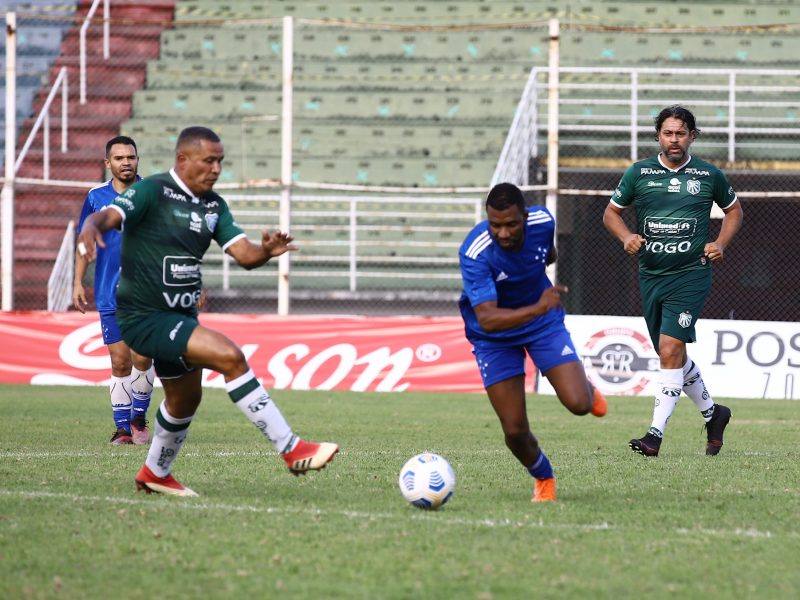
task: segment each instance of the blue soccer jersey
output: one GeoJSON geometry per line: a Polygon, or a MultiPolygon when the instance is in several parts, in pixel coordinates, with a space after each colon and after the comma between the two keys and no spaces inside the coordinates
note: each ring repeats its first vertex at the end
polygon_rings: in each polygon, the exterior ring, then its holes
{"type": "MultiPolygon", "coordinates": [[[[94,283],[94,289],[95,301],[98,311],[116,311],[116,290],[119,280],[120,272],[121,234],[120,230],[112,229],[103,234],[103,240],[106,245],[105,249],[97,246],[94,283]]],[[[78,230],[80,232],[88,216],[103,209],[110,204],[118,195],[110,180],[105,183],[90,190],[87,195],[80,216],[78,230]]]]}
{"type": "Polygon", "coordinates": [[[475,346],[502,346],[527,344],[546,331],[551,324],[563,322],[564,314],[563,309],[555,309],[514,328],[495,332],[487,332],[482,329],[475,314],[474,307],[488,301],[496,301],[499,308],[515,308],[536,303],[544,290],[552,285],[545,272],[547,259],[553,245],[555,221],[547,209],[540,206],[529,207],[523,247],[516,251],[506,251],[493,241],[487,220],[475,226],[466,237],[459,250],[459,259],[463,285],[459,306],[465,323],[466,337],[475,346]]]}

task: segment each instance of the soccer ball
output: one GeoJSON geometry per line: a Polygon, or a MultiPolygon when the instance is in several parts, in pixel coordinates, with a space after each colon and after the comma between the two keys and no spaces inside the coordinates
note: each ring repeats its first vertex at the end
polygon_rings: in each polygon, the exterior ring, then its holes
{"type": "Polygon", "coordinates": [[[456,482],[455,474],[450,464],[439,455],[431,453],[421,453],[408,460],[400,471],[399,482],[400,491],[405,499],[413,505],[423,509],[437,509],[448,501],[454,491],[456,482]]]}

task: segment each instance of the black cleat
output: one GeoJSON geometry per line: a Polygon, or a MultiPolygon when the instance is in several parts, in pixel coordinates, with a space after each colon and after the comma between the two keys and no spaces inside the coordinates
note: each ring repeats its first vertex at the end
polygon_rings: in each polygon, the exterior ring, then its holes
{"type": "Polygon", "coordinates": [[[707,436],[706,455],[713,456],[718,454],[723,444],[723,437],[724,431],[730,420],[732,415],[731,410],[726,406],[715,404],[715,410],[710,420],[704,426],[707,432],[707,436]]]}
{"type": "Polygon", "coordinates": [[[643,438],[638,439],[634,439],[629,442],[629,446],[631,450],[644,456],[650,456],[654,457],[658,456],[660,446],[662,439],[648,432],[643,438]]]}

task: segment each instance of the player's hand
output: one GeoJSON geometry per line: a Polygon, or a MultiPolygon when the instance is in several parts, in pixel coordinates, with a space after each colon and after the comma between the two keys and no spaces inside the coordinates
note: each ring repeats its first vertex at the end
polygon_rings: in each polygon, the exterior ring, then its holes
{"type": "Polygon", "coordinates": [[[631,255],[636,255],[641,249],[646,242],[645,238],[638,234],[635,233],[628,236],[624,239],[623,246],[625,252],[631,255]]]}
{"type": "Polygon", "coordinates": [[[102,234],[91,222],[91,220],[87,220],[83,228],[78,237],[78,242],[75,250],[90,263],[94,260],[96,253],[95,245],[105,249],[106,245],[103,239],[102,234]]]}
{"type": "Polygon", "coordinates": [[[85,314],[88,303],[85,296],[85,292],[84,288],[80,283],[76,283],[73,288],[73,304],[77,310],[84,314],[85,314]]]}
{"type": "Polygon", "coordinates": [[[705,244],[704,249],[704,254],[710,261],[715,262],[723,260],[724,251],[723,247],[716,242],[710,242],[705,244]]]}
{"type": "Polygon", "coordinates": [[[548,312],[550,310],[561,307],[561,294],[569,292],[566,286],[556,284],[556,285],[545,289],[540,297],[538,302],[543,309],[544,307],[544,312],[548,312]]]}
{"type": "Polygon", "coordinates": [[[276,257],[281,255],[288,251],[298,250],[298,247],[292,244],[294,237],[285,232],[277,232],[270,234],[266,229],[262,231],[262,239],[261,244],[266,254],[270,257],[276,257]]]}

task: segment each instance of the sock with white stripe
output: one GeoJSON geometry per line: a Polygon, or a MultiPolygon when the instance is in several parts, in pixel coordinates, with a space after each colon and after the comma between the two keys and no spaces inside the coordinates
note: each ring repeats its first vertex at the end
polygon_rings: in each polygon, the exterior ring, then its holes
{"type": "Polygon", "coordinates": [[[133,399],[132,413],[132,417],[138,414],[146,415],[151,399],[153,388],[154,374],[154,370],[152,366],[146,371],[140,371],[133,365],[131,372],[131,387],[133,399]]]}
{"type": "Polygon", "coordinates": [[[655,396],[655,404],[653,414],[653,419],[651,425],[651,429],[655,429],[663,435],[668,421],[674,410],[680,397],[683,384],[683,369],[664,369],[662,368],[660,372],[660,380],[658,384],[658,391],[655,396]]]}
{"type": "Polygon", "coordinates": [[[248,372],[233,380],[226,382],[226,389],[232,401],[242,412],[264,435],[279,453],[284,453],[290,451],[296,443],[297,439],[277,406],[262,385],[258,381],[251,369],[248,372]]]}
{"type": "Polygon", "coordinates": [[[705,421],[709,422],[713,413],[713,408],[714,402],[706,388],[700,371],[696,364],[687,356],[686,364],[683,367],[683,391],[689,396],[700,411],[705,421]]]}
{"type": "Polygon", "coordinates": [[[532,465],[527,468],[528,472],[536,479],[547,479],[554,478],[554,475],[551,464],[544,452],[540,448],[539,455],[532,465]]]}
{"type": "Polygon", "coordinates": [[[110,386],[110,397],[114,421],[117,429],[124,429],[130,433],[130,427],[132,400],[132,396],[130,386],[130,376],[122,377],[112,376],[110,386]]]}
{"type": "Polygon", "coordinates": [[[195,415],[183,418],[177,418],[170,415],[166,408],[166,401],[162,401],[156,414],[153,437],[145,463],[157,477],[166,477],[171,471],[171,465],[180,451],[186,439],[189,426],[195,415]]]}

